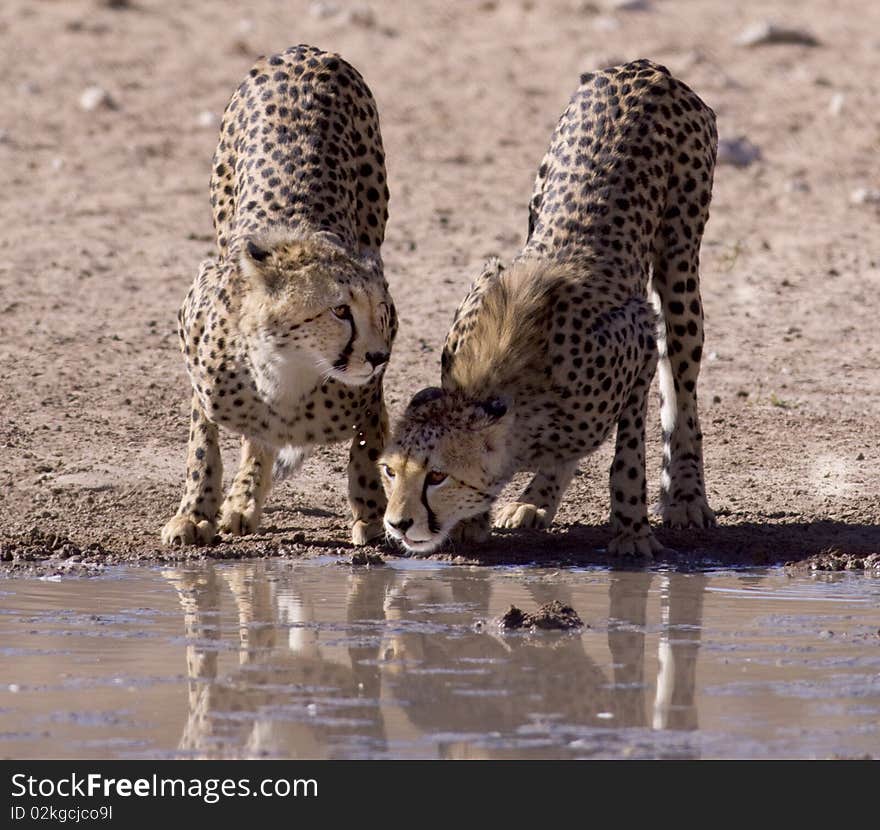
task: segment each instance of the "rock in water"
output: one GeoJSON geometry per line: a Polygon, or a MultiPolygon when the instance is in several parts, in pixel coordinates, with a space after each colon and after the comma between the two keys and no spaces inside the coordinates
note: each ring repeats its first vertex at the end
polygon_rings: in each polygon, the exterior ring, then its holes
{"type": "Polygon", "coordinates": [[[514,630],[526,628],[534,628],[546,630],[566,630],[583,627],[583,623],[576,611],[570,606],[566,605],[558,600],[555,600],[542,606],[533,614],[526,613],[512,604],[508,610],[501,618],[499,622],[500,627],[509,630],[514,630]]]}

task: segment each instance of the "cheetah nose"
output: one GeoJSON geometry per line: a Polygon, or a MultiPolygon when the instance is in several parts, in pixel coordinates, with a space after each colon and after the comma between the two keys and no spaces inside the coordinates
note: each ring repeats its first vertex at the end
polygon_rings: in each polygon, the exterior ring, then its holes
{"type": "Polygon", "coordinates": [[[389,525],[403,534],[413,525],[414,521],[411,517],[407,519],[401,519],[396,522],[388,521],[389,525]]]}
{"type": "Polygon", "coordinates": [[[385,352],[370,352],[365,355],[366,361],[372,365],[374,369],[387,362],[389,358],[389,354],[385,352]]]}

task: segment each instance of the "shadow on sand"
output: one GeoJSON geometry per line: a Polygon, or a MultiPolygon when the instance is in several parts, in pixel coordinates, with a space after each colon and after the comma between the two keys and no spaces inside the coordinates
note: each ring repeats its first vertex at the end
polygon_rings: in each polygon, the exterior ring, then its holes
{"type": "MultiPolygon", "coordinates": [[[[880,526],[829,521],[782,523],[746,523],[703,529],[675,530],[661,527],[655,528],[657,539],[668,549],[655,555],[654,563],[691,567],[713,564],[728,565],[769,565],[803,561],[830,551],[861,557],[880,552],[880,526]]],[[[488,542],[478,547],[448,547],[438,558],[452,558],[483,565],[519,564],[534,561],[569,565],[644,566],[644,560],[623,560],[607,555],[606,548],[611,533],[608,526],[571,525],[554,527],[548,531],[495,531],[488,542]]]]}

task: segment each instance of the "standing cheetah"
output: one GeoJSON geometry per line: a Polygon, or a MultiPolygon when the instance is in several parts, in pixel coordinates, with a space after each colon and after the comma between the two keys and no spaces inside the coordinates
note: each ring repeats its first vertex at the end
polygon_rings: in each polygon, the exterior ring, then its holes
{"type": "Polygon", "coordinates": [[[657,548],[646,513],[645,444],[646,397],[659,357],[664,441],[661,511],[666,524],[706,526],[715,521],[705,497],[696,386],[703,343],[703,322],[699,288],[699,247],[708,214],[717,142],[714,114],[696,94],[663,67],[643,60],[585,75],[558,124],[540,167],[530,205],[528,240],[507,271],[496,260],[488,263],[457,311],[442,357],[442,389],[423,390],[412,400],[381,461],[389,502],[385,517],[386,532],[412,552],[429,553],[455,529],[459,538],[480,539],[488,533],[488,509],[516,470],[536,473],[519,500],[500,508],[495,523],[503,527],[548,526],[581,458],[596,449],[617,425],[616,451],[611,470],[612,553],[648,555],[657,548]],[[649,283],[657,311],[649,303],[649,283]]]}
{"type": "Polygon", "coordinates": [[[203,262],[179,313],[179,333],[193,392],[185,490],[178,512],[164,527],[161,538],[168,544],[207,543],[218,529],[238,536],[257,530],[274,463],[286,473],[296,469],[315,445],[350,439],[349,498],[354,517],[352,540],[361,545],[380,532],[385,499],[375,465],[388,430],[382,383],[397,327],[395,310],[384,276],[380,252],[387,216],[385,161],[375,102],[360,73],[338,56],[301,44],[273,57],[259,59],[231,99],[224,114],[211,178],[211,199],[219,256],[203,262]],[[218,424],[242,435],[241,464],[221,507],[222,477],[218,424]]]}

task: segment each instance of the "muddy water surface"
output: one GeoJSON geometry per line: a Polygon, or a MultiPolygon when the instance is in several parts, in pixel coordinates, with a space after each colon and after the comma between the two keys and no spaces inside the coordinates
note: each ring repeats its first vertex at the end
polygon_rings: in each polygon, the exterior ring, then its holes
{"type": "Polygon", "coordinates": [[[10,580],[0,583],[0,756],[17,758],[269,757],[556,758],[709,758],[880,756],[880,580],[843,574],[831,578],[789,577],[781,570],[699,573],[470,568],[396,560],[383,567],[353,568],[330,561],[219,564],[175,569],[121,569],[105,579],[50,581],[10,580]],[[587,626],[579,632],[501,633],[494,621],[513,603],[528,611],[555,598],[573,605],[587,626]]]}

